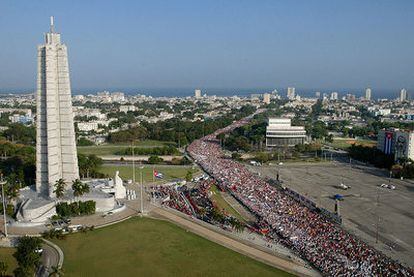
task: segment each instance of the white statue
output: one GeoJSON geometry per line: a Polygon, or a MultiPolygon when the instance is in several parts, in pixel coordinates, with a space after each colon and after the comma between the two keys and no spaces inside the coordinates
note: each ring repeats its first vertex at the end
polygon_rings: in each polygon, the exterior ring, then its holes
{"type": "Polygon", "coordinates": [[[119,171],[116,171],[114,179],[114,180],[115,198],[118,199],[122,198],[126,198],[126,189],[123,185],[123,181],[122,180],[119,176],[119,171]]]}

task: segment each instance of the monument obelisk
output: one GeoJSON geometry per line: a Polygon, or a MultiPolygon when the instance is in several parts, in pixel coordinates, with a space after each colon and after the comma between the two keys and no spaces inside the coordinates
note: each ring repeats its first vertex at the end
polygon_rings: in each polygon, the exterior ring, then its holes
{"type": "Polygon", "coordinates": [[[73,116],[67,50],[66,45],[62,44],[60,34],[55,32],[54,27],[53,17],[51,17],[51,22],[50,31],[45,34],[45,44],[38,46],[38,65],[37,88],[37,132],[36,155],[36,190],[39,195],[54,198],[54,185],[57,180],[61,178],[69,185],[72,180],[79,178],[77,154],[73,116]]]}

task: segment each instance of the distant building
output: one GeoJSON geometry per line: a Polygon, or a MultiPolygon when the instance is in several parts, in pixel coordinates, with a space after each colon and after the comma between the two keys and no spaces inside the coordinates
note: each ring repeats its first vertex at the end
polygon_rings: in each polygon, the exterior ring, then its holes
{"type": "Polygon", "coordinates": [[[399,101],[402,102],[407,101],[407,93],[406,89],[401,89],[400,94],[399,101]]]}
{"type": "Polygon", "coordinates": [[[92,131],[97,131],[98,129],[98,123],[96,122],[78,122],[77,124],[79,131],[89,132],[92,131]]]}
{"type": "Polygon", "coordinates": [[[266,147],[273,147],[292,146],[305,143],[307,138],[305,128],[302,126],[291,126],[291,119],[285,118],[268,118],[268,125],[266,129],[266,147]]]}
{"type": "Polygon", "coordinates": [[[115,102],[119,102],[117,103],[123,102],[125,101],[125,97],[124,93],[120,92],[115,92],[111,94],[112,101],[115,102]]]}
{"type": "Polygon", "coordinates": [[[132,112],[136,111],[136,107],[133,105],[122,105],[119,107],[119,111],[122,112],[126,113],[130,111],[132,112]]]}
{"type": "Polygon", "coordinates": [[[321,92],[317,91],[319,92],[315,92],[315,97],[319,99],[321,96],[321,92]]]}
{"type": "Polygon", "coordinates": [[[402,158],[408,158],[414,160],[414,131],[408,131],[397,129],[384,129],[379,131],[378,135],[377,148],[381,151],[386,154],[390,154],[394,155],[395,160],[402,158]]]}
{"type": "Polygon", "coordinates": [[[200,89],[196,89],[194,93],[195,95],[194,94],[195,98],[201,98],[202,93],[200,89]]]}
{"type": "Polygon", "coordinates": [[[372,93],[371,88],[366,88],[365,93],[365,99],[369,101],[371,100],[371,95],[372,93]]]}
{"type": "Polygon", "coordinates": [[[294,100],[296,95],[295,92],[295,88],[293,87],[288,87],[287,90],[287,98],[290,100],[294,100]]]}
{"type": "Polygon", "coordinates": [[[270,104],[270,94],[269,93],[265,93],[264,95],[263,93],[263,102],[266,104],[270,104]]]}
{"type": "Polygon", "coordinates": [[[338,100],[338,92],[332,92],[330,98],[330,100],[338,100]]]}

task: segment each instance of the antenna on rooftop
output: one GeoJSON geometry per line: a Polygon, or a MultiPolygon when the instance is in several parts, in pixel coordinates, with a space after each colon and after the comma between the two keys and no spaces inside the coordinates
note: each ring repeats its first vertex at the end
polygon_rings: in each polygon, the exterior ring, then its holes
{"type": "Polygon", "coordinates": [[[50,18],[50,29],[51,33],[54,33],[54,18],[52,15],[50,18]]]}

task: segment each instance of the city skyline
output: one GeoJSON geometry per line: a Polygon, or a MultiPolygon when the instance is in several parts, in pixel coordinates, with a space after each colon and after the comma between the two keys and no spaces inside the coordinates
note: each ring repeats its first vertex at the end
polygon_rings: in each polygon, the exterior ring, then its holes
{"type": "Polygon", "coordinates": [[[126,1],[123,5],[103,1],[97,10],[95,5],[78,2],[71,4],[49,2],[35,3],[30,2],[14,3],[7,1],[0,4],[4,14],[1,19],[0,30],[7,34],[14,34],[0,44],[0,59],[11,66],[0,69],[0,90],[32,89],[36,86],[32,76],[37,67],[30,58],[36,50],[29,46],[41,42],[33,34],[43,31],[47,26],[44,19],[51,15],[56,15],[57,32],[64,30],[71,49],[71,64],[74,91],[98,88],[138,89],[143,88],[228,88],[285,87],[330,89],[349,88],[353,89],[371,87],[374,93],[377,89],[409,90],[413,87],[413,74],[409,67],[414,58],[410,54],[414,42],[409,33],[412,25],[413,3],[405,0],[397,3],[385,2],[359,2],[333,3],[322,1],[315,3],[264,2],[258,5],[243,1],[199,3],[180,1],[173,5],[161,2],[151,3],[138,3],[126,1]],[[122,17],[110,15],[112,11],[119,13],[122,17]]]}

